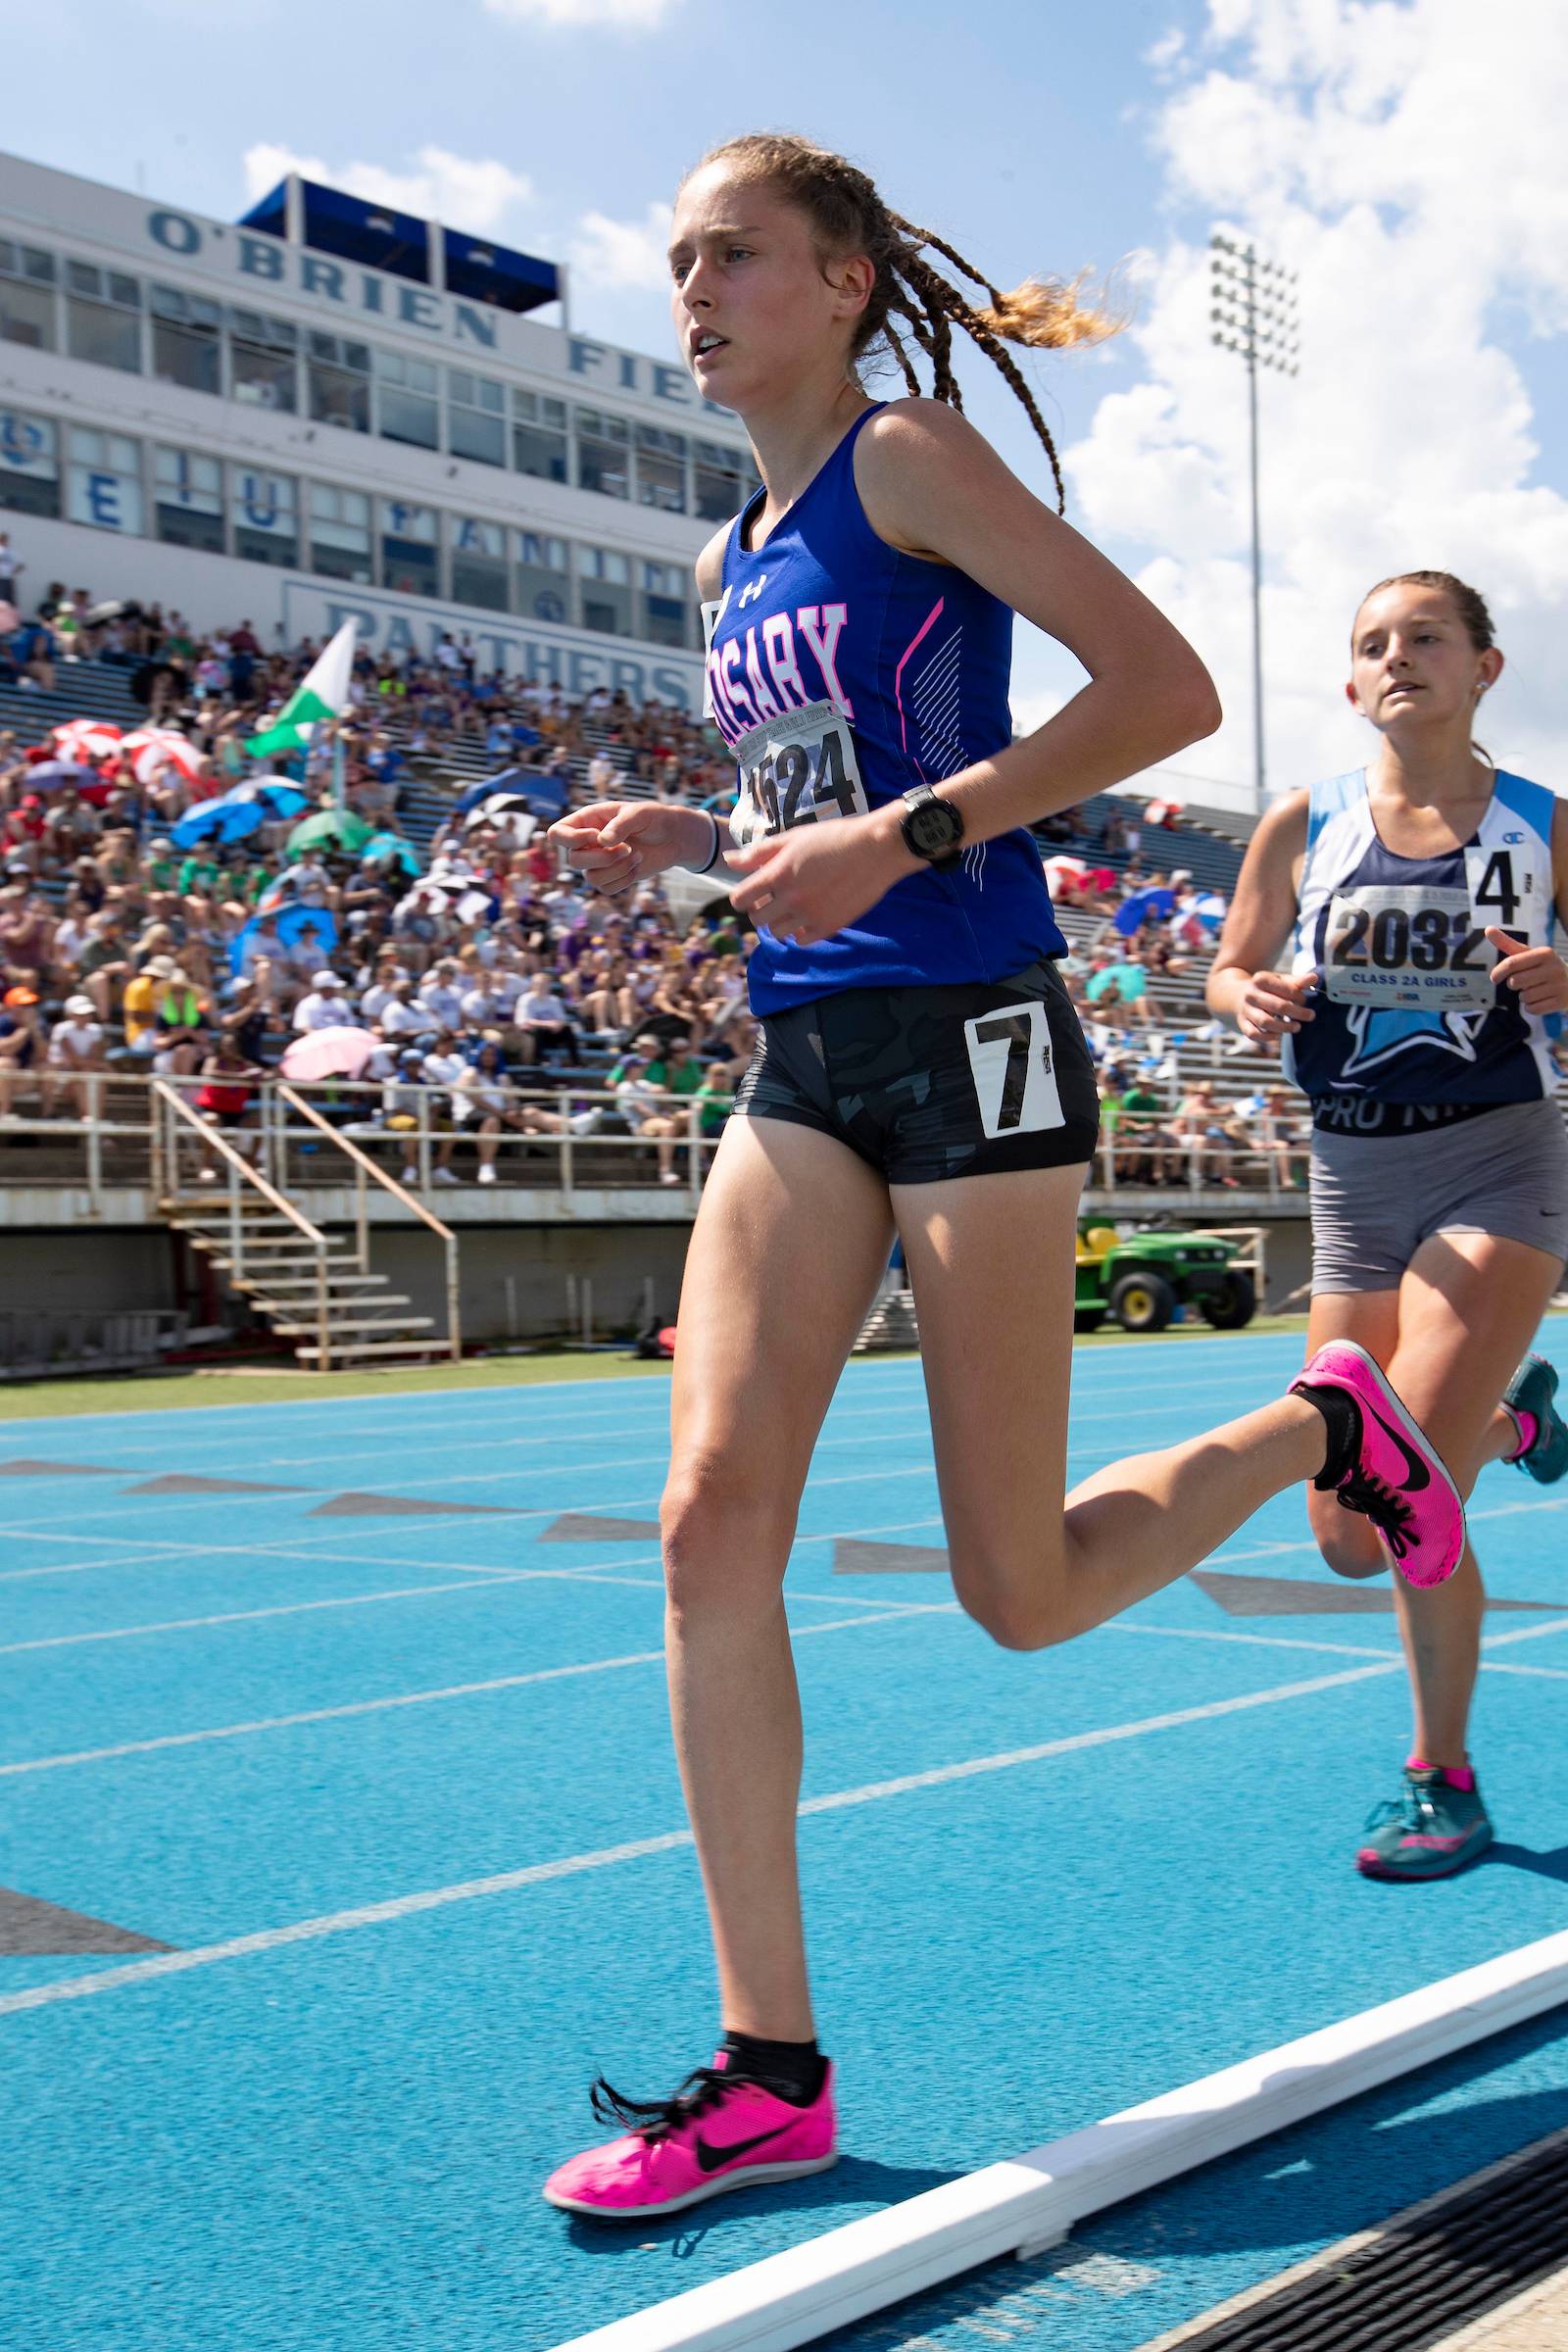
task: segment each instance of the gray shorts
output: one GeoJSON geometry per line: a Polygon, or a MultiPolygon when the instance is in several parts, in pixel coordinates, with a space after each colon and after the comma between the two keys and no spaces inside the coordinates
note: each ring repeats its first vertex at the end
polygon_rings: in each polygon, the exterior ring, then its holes
{"type": "Polygon", "coordinates": [[[1360,1137],[1316,1130],[1311,1141],[1310,1179],[1314,1294],[1395,1290],[1422,1242],[1439,1233],[1479,1232],[1526,1244],[1559,1257],[1568,1256],[1568,1134],[1555,1100],[1509,1104],[1453,1125],[1407,1136],[1360,1137]]]}

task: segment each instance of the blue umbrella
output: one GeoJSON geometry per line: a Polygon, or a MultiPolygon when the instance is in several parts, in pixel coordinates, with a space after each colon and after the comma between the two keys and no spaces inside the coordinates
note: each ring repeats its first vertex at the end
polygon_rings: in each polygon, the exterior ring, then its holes
{"type": "Polygon", "coordinates": [[[525,799],[536,815],[552,819],[561,814],[565,805],[566,779],[562,773],[547,775],[537,771],[515,766],[468,788],[457,802],[455,813],[465,815],[487,799],[498,794],[516,795],[525,799]]]}
{"type": "Polygon", "coordinates": [[[225,798],[202,803],[187,812],[172,828],[170,837],[173,845],[182,850],[190,850],[210,841],[219,844],[239,842],[248,839],[260,829],[266,820],[266,810],[255,803],[235,803],[225,798]]]}
{"type": "Polygon", "coordinates": [[[389,856],[394,856],[409,875],[417,876],[423,870],[417,854],[411,843],[395,833],[383,831],[376,834],[365,844],[361,853],[362,862],[379,862],[389,856]]]}
{"type": "Polygon", "coordinates": [[[50,760],[38,763],[24,771],[23,780],[28,789],[47,792],[74,786],[79,788],[98,783],[100,779],[94,768],[67,761],[50,760]]]}
{"type": "Polygon", "coordinates": [[[1156,887],[1138,892],[1127,899],[1116,913],[1113,927],[1122,937],[1130,937],[1148,919],[1163,919],[1169,916],[1175,906],[1175,894],[1170,888],[1156,887]]]}
{"type": "Polygon", "coordinates": [[[220,797],[220,805],[235,807],[257,807],[268,819],[296,816],[310,805],[308,795],[291,781],[272,776],[262,776],[249,779],[235,786],[220,797]]]}

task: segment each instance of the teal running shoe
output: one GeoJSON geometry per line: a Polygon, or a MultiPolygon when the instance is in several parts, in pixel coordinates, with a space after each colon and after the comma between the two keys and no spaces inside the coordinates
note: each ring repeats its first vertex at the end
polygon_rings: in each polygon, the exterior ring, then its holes
{"type": "Polygon", "coordinates": [[[1452,1875],[1476,1859],[1493,1841],[1494,1830],[1477,1787],[1467,1790],[1451,1785],[1441,1768],[1405,1766],[1402,1795],[1376,1806],[1366,1820],[1364,1839],[1355,1860],[1362,1876],[1388,1881],[1428,1881],[1452,1875]]]}
{"type": "Polygon", "coordinates": [[[1504,1401],[1511,1409],[1531,1412],[1537,1420],[1537,1434],[1531,1446],[1513,1461],[1537,1482],[1545,1485],[1558,1482],[1568,1470],[1568,1427],[1556,1409],[1554,1399],[1559,1378],[1556,1368],[1540,1355],[1526,1354],[1504,1393],[1504,1401]]]}

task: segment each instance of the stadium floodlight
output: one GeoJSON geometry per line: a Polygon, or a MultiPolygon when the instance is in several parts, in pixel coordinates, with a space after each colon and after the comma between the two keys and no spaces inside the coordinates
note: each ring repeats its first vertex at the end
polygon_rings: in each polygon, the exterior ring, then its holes
{"type": "Polygon", "coordinates": [[[1215,233],[1210,238],[1210,342],[1243,358],[1248,371],[1249,396],[1254,735],[1254,788],[1257,810],[1264,807],[1266,763],[1261,621],[1261,542],[1258,478],[1258,370],[1265,368],[1293,378],[1298,371],[1297,272],[1261,256],[1252,243],[1242,244],[1215,233]]]}

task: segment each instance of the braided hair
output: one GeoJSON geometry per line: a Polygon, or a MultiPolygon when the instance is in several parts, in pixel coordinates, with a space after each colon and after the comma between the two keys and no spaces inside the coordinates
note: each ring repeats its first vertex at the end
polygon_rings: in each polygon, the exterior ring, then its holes
{"type": "Polygon", "coordinates": [[[1050,462],[1059,513],[1065,501],[1057,453],[1035,397],[1004,343],[1058,349],[1098,341],[1116,331],[1119,320],[1078,300],[1081,281],[1028,279],[1009,292],[1002,292],[946,240],[890,209],[867,174],[842,156],[792,133],[754,133],[731,139],[705,154],[698,169],[721,162],[744,178],[773,185],[809,220],[822,249],[835,255],[864,254],[874,266],[875,279],[850,347],[850,360],[892,356],[911,395],[922,393],[910,343],[931,363],[932,397],[962,412],[962,396],[953,368],[954,329],[967,336],[995,365],[1023,406],[1050,462]],[[925,257],[937,253],[988,299],[980,305],[925,257]]]}

